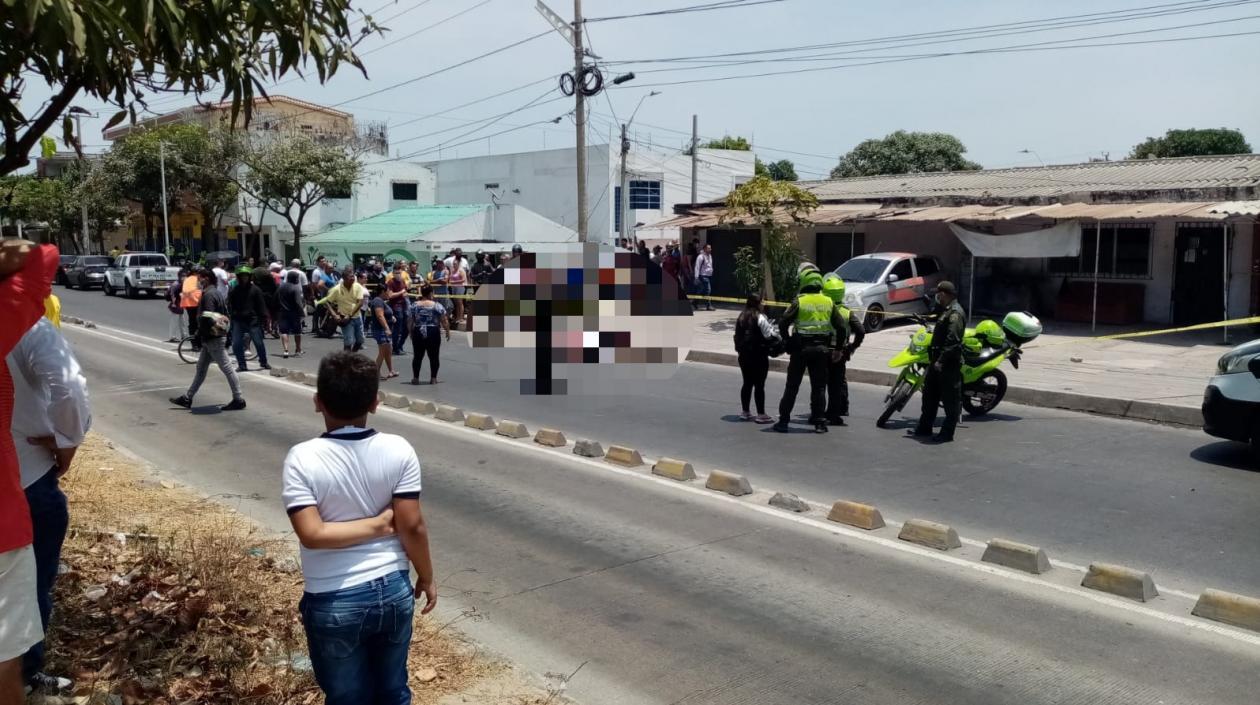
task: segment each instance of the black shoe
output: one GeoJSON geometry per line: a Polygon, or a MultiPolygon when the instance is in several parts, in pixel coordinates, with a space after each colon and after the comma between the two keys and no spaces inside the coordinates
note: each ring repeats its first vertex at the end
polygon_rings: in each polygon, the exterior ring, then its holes
{"type": "Polygon", "coordinates": [[[926,437],[931,436],[933,432],[932,432],[931,428],[916,427],[913,431],[910,432],[910,435],[916,437],[926,437]]]}
{"type": "Polygon", "coordinates": [[[245,372],[249,372],[251,370],[246,366],[241,365],[237,367],[235,371],[239,373],[245,372]]]}
{"type": "Polygon", "coordinates": [[[240,399],[236,399],[229,403],[220,407],[220,411],[229,411],[242,410],[246,408],[246,401],[242,398],[240,399]]]}
{"type": "Polygon", "coordinates": [[[270,370],[271,366],[268,364],[262,364],[258,367],[263,370],[270,370]]]}
{"type": "Polygon", "coordinates": [[[814,424],[814,432],[821,434],[828,432],[828,427],[826,423],[819,422],[814,424]]]}
{"type": "Polygon", "coordinates": [[[842,426],[846,426],[847,424],[841,416],[829,416],[825,418],[827,425],[842,426]]]}
{"type": "Polygon", "coordinates": [[[177,397],[173,397],[169,399],[170,403],[183,408],[190,409],[192,404],[192,399],[185,394],[177,397]]]}
{"type": "Polygon", "coordinates": [[[790,429],[787,421],[780,420],[780,421],[775,423],[772,427],[775,431],[782,433],[788,433],[790,429]]]}
{"type": "Polygon", "coordinates": [[[937,433],[932,436],[932,441],[936,443],[946,443],[953,442],[954,438],[953,434],[937,433]]]}

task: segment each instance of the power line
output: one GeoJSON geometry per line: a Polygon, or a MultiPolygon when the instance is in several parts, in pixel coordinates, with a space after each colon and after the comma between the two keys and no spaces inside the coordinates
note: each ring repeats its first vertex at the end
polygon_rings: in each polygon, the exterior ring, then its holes
{"type": "Polygon", "coordinates": [[[716,2],[700,5],[632,14],[591,18],[585,19],[587,23],[669,15],[718,10],[740,8],[781,2],[785,0],[728,0],[721,2],[716,2]]]}
{"type": "MultiPolygon", "coordinates": [[[[816,72],[948,57],[994,53],[1015,53],[1071,49],[1102,48],[1173,43],[1245,36],[1260,34],[1260,30],[1244,32],[1150,40],[1051,47],[1028,45],[959,51],[897,57],[857,63],[849,63],[807,68],[712,77],[645,84],[638,86],[642,88],[682,85],[816,72]]],[[[1079,40],[1059,40],[1051,43],[1061,43],[1079,40]]],[[[1252,17],[1234,19],[1229,21],[1241,21],[1252,17]]],[[[1148,30],[1141,33],[1164,30],[1148,30]]]]}
{"type": "MultiPolygon", "coordinates": [[[[554,89],[549,89],[541,95],[518,108],[472,122],[479,125],[474,129],[456,136],[451,139],[460,139],[499,122],[503,118],[523,111],[539,105],[541,100],[552,93],[554,89]]],[[[448,132],[465,127],[467,125],[460,125],[450,128],[412,137],[402,140],[392,142],[391,147],[416,140],[448,132]]],[[[561,96],[540,104],[556,102],[565,98],[561,96]]]]}
{"type": "Polygon", "coordinates": [[[384,44],[359,53],[360,58],[382,50],[406,40],[414,37],[426,31],[431,30],[487,4],[493,0],[482,0],[482,1],[443,19],[404,35],[395,38],[384,44]]]}
{"type": "Polygon", "coordinates": [[[377,21],[377,24],[383,24],[392,21],[425,5],[433,0],[420,0],[419,2],[389,17],[385,19],[377,21]]]}

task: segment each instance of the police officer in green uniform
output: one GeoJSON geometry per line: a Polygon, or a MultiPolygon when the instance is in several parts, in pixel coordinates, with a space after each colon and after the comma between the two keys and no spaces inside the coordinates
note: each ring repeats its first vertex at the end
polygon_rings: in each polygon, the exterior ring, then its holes
{"type": "Polygon", "coordinates": [[[936,303],[943,309],[934,328],[929,351],[930,366],[923,386],[922,411],[918,425],[913,432],[914,436],[931,436],[938,405],[944,405],[944,420],[940,430],[932,439],[938,442],[951,442],[961,413],[962,358],[966,321],[966,313],[957,301],[957,290],[951,282],[942,281],[936,289],[936,303]]]}
{"type": "Polygon", "coordinates": [[[843,417],[849,415],[849,402],[846,370],[848,361],[854,352],[863,342],[865,334],[863,326],[855,313],[843,305],[845,294],[845,283],[835,272],[826,274],[823,280],[823,291],[832,301],[840,315],[843,326],[837,329],[834,347],[830,357],[827,388],[827,401],[825,419],[829,425],[846,426],[843,417]]]}
{"type": "Polygon", "coordinates": [[[826,396],[827,374],[836,331],[843,328],[844,322],[832,300],[822,292],[822,276],[816,267],[802,265],[799,281],[800,294],[784,313],[779,323],[781,335],[789,342],[791,351],[784,394],[779,406],[779,420],[774,426],[775,431],[788,432],[791,414],[804,376],[808,370],[811,390],[810,403],[810,419],[816,433],[828,432],[824,417],[826,396]],[[793,327],[795,331],[789,338],[789,330],[793,327]]]}

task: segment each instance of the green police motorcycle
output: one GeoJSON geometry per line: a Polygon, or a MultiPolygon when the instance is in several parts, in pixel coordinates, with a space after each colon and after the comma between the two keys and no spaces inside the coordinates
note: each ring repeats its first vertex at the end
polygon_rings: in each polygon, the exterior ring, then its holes
{"type": "MultiPolygon", "coordinates": [[[[992,320],[985,320],[966,330],[963,343],[962,390],[962,407],[970,416],[980,416],[992,411],[1004,397],[1007,387],[1007,377],[1000,367],[1007,360],[1017,369],[1022,352],[1021,346],[1039,336],[1043,328],[1036,317],[1026,312],[1011,312],[1004,317],[1000,325],[992,320]]],[[[885,401],[885,407],[875,424],[882,429],[894,413],[900,412],[923,384],[930,363],[928,356],[933,333],[928,326],[934,320],[916,315],[911,317],[919,326],[911,336],[910,345],[888,362],[890,368],[903,368],[890,389],[885,401]]]]}

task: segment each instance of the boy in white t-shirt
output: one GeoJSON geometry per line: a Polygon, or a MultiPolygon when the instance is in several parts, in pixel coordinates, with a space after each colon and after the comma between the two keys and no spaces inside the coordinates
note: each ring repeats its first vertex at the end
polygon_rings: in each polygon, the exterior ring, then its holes
{"type": "Polygon", "coordinates": [[[416,598],[423,593],[427,601],[420,614],[430,613],[437,600],[426,527],[419,502],[421,486],[420,466],[413,448],[404,438],[366,428],[367,416],[377,408],[378,370],[373,361],[352,351],[326,355],[319,368],[314,407],[325,418],[326,434],[292,447],[283,465],[283,500],[302,547],[300,552],[306,590],[299,606],[316,679],[330,705],[357,703],[410,703],[407,661],[416,598]],[[419,577],[413,590],[409,581],[409,567],[413,565],[419,577]]]}

